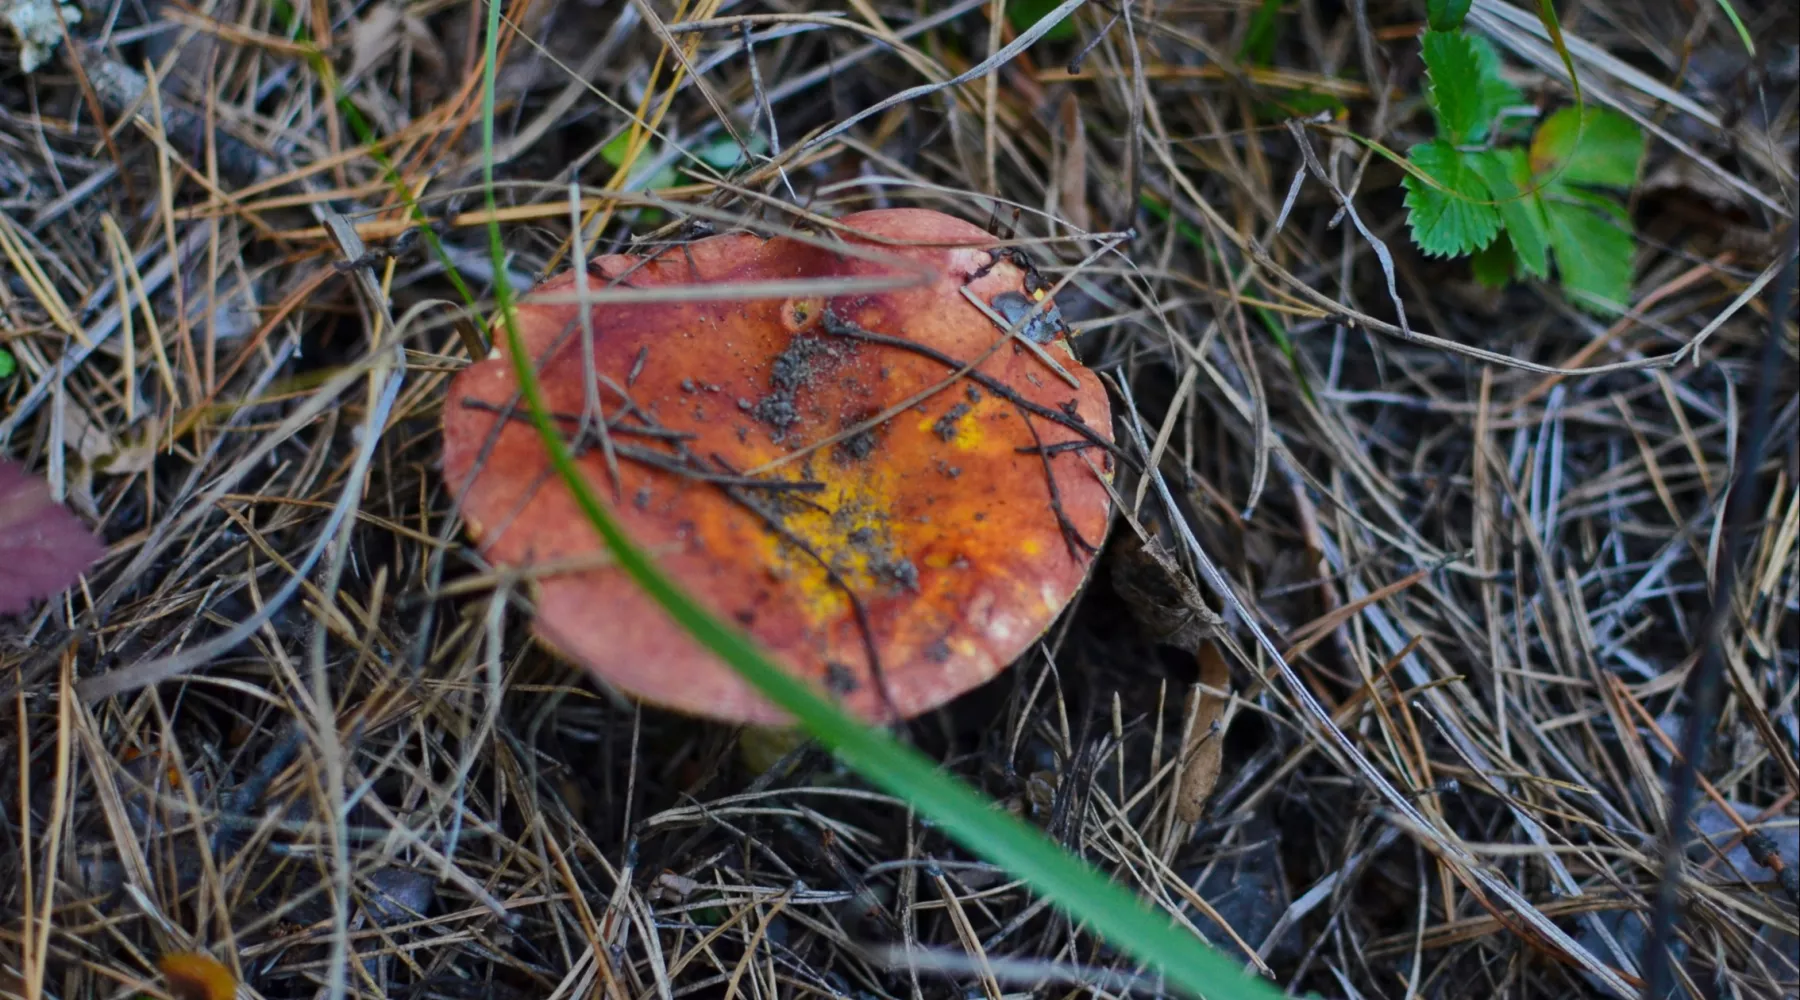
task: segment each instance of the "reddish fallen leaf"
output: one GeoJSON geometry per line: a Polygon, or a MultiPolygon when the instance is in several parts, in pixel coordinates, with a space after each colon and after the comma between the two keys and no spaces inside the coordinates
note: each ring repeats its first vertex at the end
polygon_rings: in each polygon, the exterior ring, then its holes
{"type": "Polygon", "coordinates": [[[75,515],[53,501],[48,485],[15,463],[0,459],[0,615],[24,611],[32,602],[54,596],[76,582],[81,574],[104,554],[104,546],[75,515]]]}
{"type": "MultiPolygon", "coordinates": [[[[1071,355],[1058,314],[1047,309],[1024,329],[1051,361],[1015,342],[970,297],[1011,322],[1043,299],[1039,278],[987,248],[997,239],[972,224],[930,210],[898,209],[858,213],[839,220],[881,251],[930,268],[935,280],[881,292],[779,299],[601,304],[591,309],[595,370],[633,400],[626,408],[615,389],[600,390],[620,468],[616,492],[602,448],[587,440],[578,464],[624,529],[700,602],[744,628],[784,666],[862,717],[887,721],[925,712],[994,677],[1033,644],[1084,582],[1109,522],[1112,427],[1108,399],[1099,379],[1071,355]],[[933,393],[962,366],[980,360],[974,372],[933,393]],[[781,463],[751,481],[746,472],[781,463]]],[[[605,549],[554,472],[529,417],[503,417],[518,388],[502,336],[496,354],[457,375],[444,406],[445,477],[486,557],[498,565],[527,568],[605,549]]],[[[537,635],[630,695],[691,714],[738,722],[781,723],[785,716],[667,617],[621,570],[605,567],[537,574],[537,635]]],[[[614,279],[636,289],[716,283],[868,278],[917,272],[793,240],[732,232],[645,258],[612,255],[591,262],[589,283],[596,296],[614,279]]],[[[550,352],[540,372],[547,402],[572,435],[584,406],[580,326],[572,273],[542,284],[518,306],[520,334],[533,357],[550,352]]]]}

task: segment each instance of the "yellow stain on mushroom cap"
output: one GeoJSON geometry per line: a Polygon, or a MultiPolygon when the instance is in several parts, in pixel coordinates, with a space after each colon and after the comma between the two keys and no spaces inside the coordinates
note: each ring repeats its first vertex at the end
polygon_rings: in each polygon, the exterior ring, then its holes
{"type": "Polygon", "coordinates": [[[979,418],[980,409],[963,406],[936,416],[929,416],[919,422],[916,426],[919,431],[936,435],[949,447],[966,453],[982,449],[986,443],[986,433],[979,418]]]}
{"type": "Polygon", "coordinates": [[[824,627],[851,614],[848,591],[859,595],[871,593],[891,581],[895,566],[906,558],[896,550],[890,505],[895,493],[895,475],[884,466],[850,466],[827,460],[814,463],[810,481],[822,484],[822,490],[758,501],[773,530],[759,531],[753,542],[770,574],[781,579],[791,602],[816,627],[824,627]]]}

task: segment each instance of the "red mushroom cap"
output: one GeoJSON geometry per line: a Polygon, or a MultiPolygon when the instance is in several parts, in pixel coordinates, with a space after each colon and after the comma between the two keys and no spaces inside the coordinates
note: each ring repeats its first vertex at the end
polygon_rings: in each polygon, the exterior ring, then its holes
{"type": "MultiPolygon", "coordinates": [[[[1058,338],[1044,347],[1078,389],[1023,343],[1000,343],[1005,331],[964,296],[964,288],[1002,315],[1016,315],[1028,273],[986,249],[997,240],[976,226],[933,211],[896,208],[842,218],[851,238],[891,259],[877,262],[793,239],[725,233],[645,258],[612,255],[592,262],[588,285],[598,299],[615,278],[630,287],[909,275],[925,264],[935,279],[886,292],[778,299],[594,304],[591,310],[595,362],[618,465],[617,492],[598,443],[581,441],[578,465],[624,530],[700,603],[746,629],[782,665],[866,719],[889,721],[929,710],[994,677],[1040,636],[1084,581],[1109,523],[1111,419],[1104,388],[1058,338]],[[945,382],[940,389],[871,429],[843,433],[945,382]],[[973,372],[950,382],[958,368],[985,355],[973,372]]],[[[486,558],[501,566],[525,567],[605,549],[554,471],[523,406],[503,336],[494,355],[455,377],[444,408],[445,475],[486,558]]],[[[652,703],[720,720],[771,724],[787,717],[671,620],[622,570],[603,566],[537,576],[537,635],[621,690],[652,703]]],[[[522,299],[516,311],[523,343],[537,358],[547,404],[573,435],[584,405],[580,325],[573,272],[547,282],[522,299]]]]}

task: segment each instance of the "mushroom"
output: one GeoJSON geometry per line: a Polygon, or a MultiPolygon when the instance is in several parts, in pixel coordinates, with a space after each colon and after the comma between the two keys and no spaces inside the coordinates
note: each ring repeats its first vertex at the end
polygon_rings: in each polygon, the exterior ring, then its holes
{"type": "MultiPolygon", "coordinates": [[[[611,282],[637,289],[717,283],[896,277],[929,271],[929,280],[874,293],[751,299],[600,302],[590,308],[593,356],[608,427],[605,447],[592,430],[574,271],[543,283],[516,305],[518,329],[539,370],[546,403],[577,451],[577,464],[623,529],[701,604],[745,629],[780,664],[867,721],[898,721],[926,712],[995,677],[1038,639],[1084,582],[1108,527],[1113,451],[1109,402],[1099,379],[1075,360],[1042,279],[979,227],[932,210],[862,211],[839,220],[856,255],[794,238],[725,233],[645,257],[618,254],[591,261],[587,278],[596,295],[611,282]]],[[[521,399],[503,336],[492,355],[455,376],[444,407],[444,470],[470,534],[493,565],[533,571],[538,638],[617,688],[648,703],[722,721],[772,725],[791,720],[681,628],[621,570],[592,557],[606,549],[555,472],[521,399]]]]}

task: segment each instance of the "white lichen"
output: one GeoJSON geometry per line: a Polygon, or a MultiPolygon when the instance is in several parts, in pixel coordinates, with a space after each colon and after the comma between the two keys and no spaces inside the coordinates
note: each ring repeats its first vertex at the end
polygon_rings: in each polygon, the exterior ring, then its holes
{"type": "Polygon", "coordinates": [[[20,42],[22,69],[29,74],[47,62],[63,35],[63,28],[58,17],[58,9],[60,5],[61,20],[71,26],[81,21],[82,13],[78,7],[68,4],[59,4],[54,0],[0,0],[0,16],[10,26],[20,42]]]}

